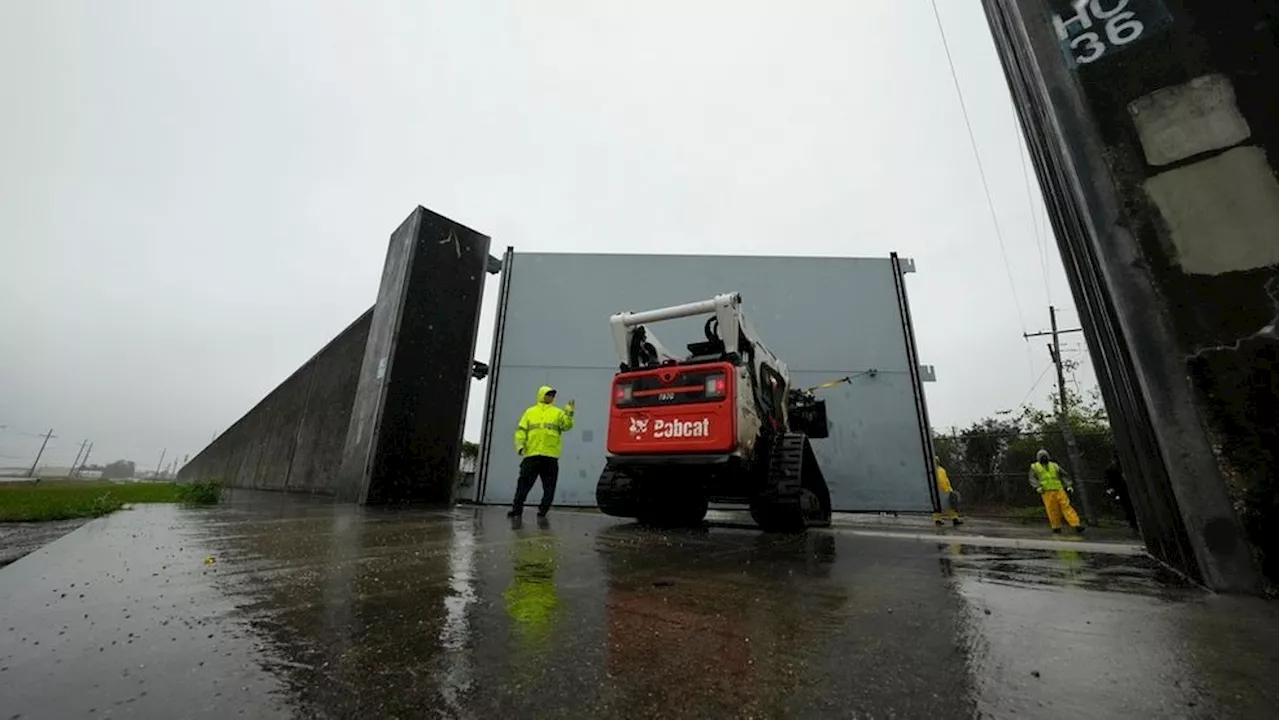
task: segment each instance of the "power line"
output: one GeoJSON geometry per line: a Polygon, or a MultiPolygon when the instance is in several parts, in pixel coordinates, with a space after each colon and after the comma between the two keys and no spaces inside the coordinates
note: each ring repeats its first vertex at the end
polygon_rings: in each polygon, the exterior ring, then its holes
{"type": "Polygon", "coordinates": [[[46,434],[43,432],[31,432],[15,429],[11,426],[5,425],[0,425],[0,431],[4,431],[16,435],[34,438],[43,438],[46,434]]]}
{"type": "Polygon", "coordinates": [[[1021,327],[1025,333],[1026,325],[1005,245],[992,195],[978,148],[972,125],[963,96],[952,56],[937,6],[936,0],[930,0],[933,12],[946,56],[980,177],[981,182],[993,223],[994,229],[1000,252],[1012,292],[1015,306],[1021,327]]]}
{"type": "Polygon", "coordinates": [[[1042,237],[1043,237],[1046,249],[1046,257],[1051,252],[1057,251],[1056,237],[1049,214],[1047,203],[1044,202],[1042,195],[1041,211],[1038,215],[1037,226],[1042,237]]]}
{"type": "Polygon", "coordinates": [[[1035,363],[1029,342],[1024,342],[1024,347],[1026,358],[1028,372],[1028,376],[1032,376],[1035,372],[1034,367],[1035,363]]]}
{"type": "Polygon", "coordinates": [[[1053,304],[1049,281],[1048,264],[1047,260],[1048,254],[1047,244],[1040,228],[1039,214],[1035,210],[1029,168],[1029,158],[1022,136],[1017,132],[1019,123],[1011,101],[1010,108],[1014,121],[1015,133],[1015,141],[1018,147],[1021,166],[1028,205],[1029,218],[1036,243],[1040,265],[1042,270],[1042,278],[1047,304],[1053,304]]]}
{"type": "Polygon", "coordinates": [[[1027,392],[1020,401],[1016,404],[1015,408],[1024,405],[1047,375],[1049,371],[1055,367],[1053,363],[1049,363],[1044,369],[1027,392]]]}

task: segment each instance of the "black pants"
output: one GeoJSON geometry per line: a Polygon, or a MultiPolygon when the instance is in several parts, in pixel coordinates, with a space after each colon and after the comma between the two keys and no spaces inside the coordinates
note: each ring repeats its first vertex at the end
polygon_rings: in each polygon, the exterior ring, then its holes
{"type": "Polygon", "coordinates": [[[553,500],[558,476],[558,459],[544,456],[530,456],[523,459],[521,463],[516,492],[513,504],[513,511],[521,512],[528,495],[537,479],[541,478],[543,494],[539,507],[539,513],[546,513],[550,509],[553,500]]]}

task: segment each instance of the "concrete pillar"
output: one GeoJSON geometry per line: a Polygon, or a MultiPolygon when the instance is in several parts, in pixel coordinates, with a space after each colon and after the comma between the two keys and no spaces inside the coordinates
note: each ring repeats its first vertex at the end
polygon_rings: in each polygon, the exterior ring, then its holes
{"type": "Polygon", "coordinates": [[[1155,556],[1218,590],[1251,591],[1275,582],[1277,226],[1276,12],[1274,5],[1188,0],[983,0],[1040,181],[1113,424],[1144,539],[1155,556]]]}

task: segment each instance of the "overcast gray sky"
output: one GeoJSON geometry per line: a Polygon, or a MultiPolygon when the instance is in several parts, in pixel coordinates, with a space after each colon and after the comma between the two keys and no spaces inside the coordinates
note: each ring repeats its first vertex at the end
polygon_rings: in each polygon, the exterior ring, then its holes
{"type": "MultiPolygon", "coordinates": [[[[153,468],[161,451],[194,455],[373,302],[389,233],[419,203],[524,250],[883,256],[895,250],[916,260],[919,272],[908,280],[922,360],[937,366],[939,381],[926,387],[935,426],[962,424],[1021,402],[1049,362],[1042,342],[1025,343],[1020,333],[1047,325],[1047,303],[1072,307],[1055,249],[1044,264],[1036,233],[1048,234],[1038,190],[1030,202],[1008,94],[978,0],[937,0],[1006,243],[1021,313],[1017,309],[929,1],[863,2],[681,1],[224,2],[8,0],[0,5],[0,306],[0,466],[30,461],[40,430],[56,429],[48,460],[67,464],[84,438],[93,438],[97,462],[126,457],[153,468]]],[[[476,353],[487,359],[492,305],[476,353]]],[[[478,435],[479,407],[473,402],[467,436],[478,435]]],[[[1032,399],[1049,393],[1053,378],[1045,376],[1032,399]]]]}

